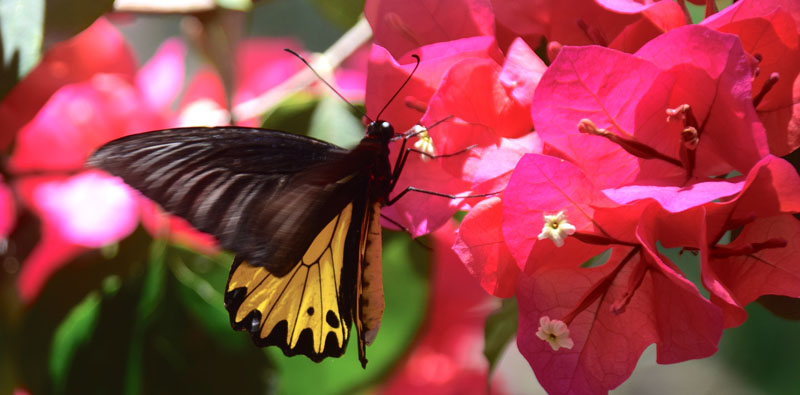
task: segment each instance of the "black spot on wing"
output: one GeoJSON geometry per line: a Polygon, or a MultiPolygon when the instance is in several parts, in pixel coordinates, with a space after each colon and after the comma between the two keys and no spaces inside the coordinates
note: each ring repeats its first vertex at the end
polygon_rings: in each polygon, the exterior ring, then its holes
{"type": "Polygon", "coordinates": [[[339,320],[336,314],[331,310],[329,310],[326,315],[326,320],[327,324],[333,328],[338,328],[339,326],[339,320]]]}
{"type": "MultiPolygon", "coordinates": [[[[331,331],[323,335],[325,343],[322,353],[316,354],[313,339],[313,332],[308,328],[303,329],[295,347],[291,349],[287,342],[288,328],[288,320],[282,320],[277,323],[266,337],[261,337],[262,329],[261,325],[263,314],[257,310],[250,311],[241,321],[236,321],[236,314],[243,301],[249,296],[247,288],[241,287],[226,292],[224,298],[225,306],[229,313],[230,322],[233,329],[248,332],[253,343],[258,347],[275,346],[281,349],[286,356],[305,355],[313,361],[319,362],[328,357],[341,357],[346,349],[348,339],[343,339],[343,345],[339,348],[338,339],[335,333],[331,331]]],[[[337,315],[329,310],[327,316],[328,323],[335,328],[340,327],[337,315]],[[330,319],[335,319],[332,325],[330,319]]],[[[244,261],[237,257],[231,269],[232,274],[244,261]]],[[[313,307],[306,311],[312,313],[313,307]]]]}

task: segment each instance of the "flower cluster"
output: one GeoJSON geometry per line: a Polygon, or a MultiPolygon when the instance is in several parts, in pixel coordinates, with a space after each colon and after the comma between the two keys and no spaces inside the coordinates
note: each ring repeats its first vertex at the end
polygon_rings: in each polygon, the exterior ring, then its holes
{"type": "Polygon", "coordinates": [[[416,124],[433,125],[424,144],[443,157],[431,162],[412,155],[398,184],[456,194],[505,191],[486,200],[448,200],[421,194],[400,200],[385,213],[417,235],[436,228],[458,210],[470,210],[459,228],[454,250],[487,292],[500,297],[516,296],[519,306],[518,345],[543,387],[551,393],[606,393],[628,378],[644,348],[655,342],[659,364],[712,356],[724,329],[739,325],[746,320],[745,305],[766,294],[800,297],[800,265],[794,257],[800,245],[800,223],[792,214],[800,211],[800,178],[791,164],[780,158],[800,147],[800,6],[797,2],[741,0],[719,12],[709,1],[705,19],[693,26],[682,3],[591,0],[569,1],[416,1],[406,2],[368,1],[365,12],[376,34],[368,71],[366,104],[374,117],[413,69],[415,53],[422,61],[406,87],[381,115],[403,130],[416,124]],[[662,252],[674,248],[696,256],[703,276],[696,285],[662,252]]]}

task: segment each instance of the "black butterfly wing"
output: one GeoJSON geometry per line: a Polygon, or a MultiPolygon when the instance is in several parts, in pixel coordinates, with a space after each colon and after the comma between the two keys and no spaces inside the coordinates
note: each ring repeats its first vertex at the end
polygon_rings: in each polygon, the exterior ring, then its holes
{"type": "Polygon", "coordinates": [[[285,276],[276,276],[263,267],[253,266],[237,257],[230,272],[225,295],[225,305],[229,312],[231,324],[236,329],[249,332],[254,343],[260,346],[274,345],[282,349],[287,356],[302,354],[317,362],[326,357],[338,357],[344,353],[349,338],[353,320],[360,324],[356,310],[360,232],[364,218],[364,198],[357,197],[319,231],[301,259],[285,276]]]}
{"type": "Polygon", "coordinates": [[[345,159],[349,151],[319,140],[273,130],[236,127],[180,128],[133,135],[114,141],[102,147],[91,156],[87,163],[116,175],[170,212],[186,219],[195,227],[216,237],[224,248],[231,250],[252,265],[265,267],[273,274],[283,276],[297,264],[316,234],[356,196],[365,192],[366,175],[358,175],[358,164],[345,159]]]}
{"type": "Polygon", "coordinates": [[[351,324],[355,319],[359,345],[359,359],[366,365],[364,346],[374,338],[384,308],[380,274],[380,204],[376,199],[385,188],[373,189],[376,179],[387,179],[389,172],[385,153],[374,144],[366,143],[351,152],[315,139],[271,130],[232,127],[174,129],[134,135],[114,141],[102,147],[89,159],[88,164],[117,175],[171,212],[185,218],[196,227],[217,237],[222,246],[237,253],[226,288],[225,301],[233,328],[250,332],[253,341],[259,346],[276,345],[288,355],[304,354],[315,361],[343,354],[349,337],[351,324]]]}

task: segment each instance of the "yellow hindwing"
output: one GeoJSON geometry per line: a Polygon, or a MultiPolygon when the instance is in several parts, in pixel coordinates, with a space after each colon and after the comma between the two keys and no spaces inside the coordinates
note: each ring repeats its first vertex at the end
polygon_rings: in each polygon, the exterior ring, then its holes
{"type": "Polygon", "coordinates": [[[301,260],[287,275],[280,277],[270,274],[266,269],[243,262],[233,268],[226,289],[227,294],[244,287],[244,297],[238,307],[230,311],[233,324],[250,330],[256,343],[263,345],[276,345],[282,348],[287,355],[305,354],[313,360],[320,360],[326,356],[337,356],[342,354],[350,332],[349,323],[343,316],[351,312],[341,312],[342,274],[345,244],[352,217],[353,206],[352,202],[325,226],[312,242],[301,260]],[[246,322],[248,317],[259,322],[246,322]]]}

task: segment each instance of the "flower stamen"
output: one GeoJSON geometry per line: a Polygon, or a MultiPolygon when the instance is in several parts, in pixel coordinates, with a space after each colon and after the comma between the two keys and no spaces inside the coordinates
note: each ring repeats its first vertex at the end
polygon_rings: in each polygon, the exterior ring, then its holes
{"type": "Polygon", "coordinates": [[[435,148],[433,144],[432,137],[428,133],[427,129],[420,125],[415,125],[413,133],[419,138],[414,144],[414,148],[415,148],[425,155],[421,155],[422,160],[429,160],[431,156],[435,156],[435,148]]]}
{"type": "Polygon", "coordinates": [[[765,95],[769,92],[780,79],[780,74],[777,72],[772,72],[764,83],[761,89],[757,95],[753,99],[753,103],[754,107],[757,107],[763,99],[765,95]]]}
{"type": "Polygon", "coordinates": [[[655,149],[647,145],[637,141],[631,138],[627,138],[619,136],[606,129],[599,128],[589,119],[581,119],[577,126],[579,132],[592,135],[603,137],[616,144],[630,154],[643,159],[659,159],[679,167],[683,167],[681,161],[663,154],[659,152],[655,149]]]}

